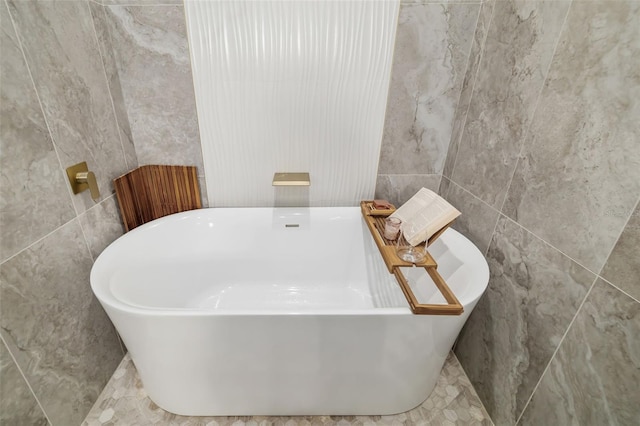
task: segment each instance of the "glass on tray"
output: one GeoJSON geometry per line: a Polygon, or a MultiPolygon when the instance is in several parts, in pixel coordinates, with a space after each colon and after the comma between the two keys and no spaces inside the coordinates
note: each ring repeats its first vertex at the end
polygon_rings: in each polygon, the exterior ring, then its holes
{"type": "Polygon", "coordinates": [[[401,232],[396,244],[396,255],[402,260],[409,263],[419,263],[425,260],[426,256],[426,249],[422,246],[414,246],[409,243],[405,237],[405,232],[409,231],[410,235],[415,233],[415,228],[413,224],[405,222],[401,226],[401,232]]]}
{"type": "Polygon", "coordinates": [[[385,220],[384,234],[384,238],[390,241],[393,241],[397,239],[400,232],[401,225],[402,223],[400,219],[395,217],[387,217],[385,220]]]}

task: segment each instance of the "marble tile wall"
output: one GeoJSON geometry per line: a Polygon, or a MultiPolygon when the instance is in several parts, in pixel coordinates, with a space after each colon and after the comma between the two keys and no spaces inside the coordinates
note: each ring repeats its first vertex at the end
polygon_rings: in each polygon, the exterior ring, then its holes
{"type": "Polygon", "coordinates": [[[546,75],[560,30],[570,2],[498,1],[495,5],[475,83],[451,178],[479,196],[482,200],[499,209],[502,204],[517,158],[524,135],[536,105],[536,101],[546,75]]]}
{"type": "Polygon", "coordinates": [[[1,125],[0,130],[0,324],[0,385],[2,389],[0,424],[80,424],[123,356],[115,330],[90,290],[89,273],[94,260],[101,250],[123,232],[110,181],[137,163],[126,120],[121,122],[117,111],[122,107],[109,91],[107,70],[100,51],[89,4],[84,1],[43,2],[3,0],[0,4],[1,83],[0,88],[1,125]],[[84,160],[97,175],[101,199],[95,204],[87,192],[72,196],[64,169],[84,160]]]}
{"type": "Polygon", "coordinates": [[[13,360],[3,341],[0,343],[0,397],[0,424],[13,425],[47,425],[48,421],[41,408],[13,360]]]}
{"type": "MultiPolygon", "coordinates": [[[[446,157],[461,90],[470,84],[464,81],[470,49],[479,43],[474,39],[475,26],[482,7],[485,22],[490,15],[480,1],[417,1],[402,1],[395,51],[391,87],[375,197],[387,198],[396,203],[403,203],[422,186],[438,188],[446,157]]],[[[202,159],[182,0],[95,0],[90,3],[106,66],[113,98],[122,98],[126,109],[125,119],[130,123],[132,139],[140,164],[161,163],[176,163],[194,165],[201,169],[202,159]]],[[[204,185],[203,172],[198,173],[204,185]]]]}
{"type": "Polygon", "coordinates": [[[491,20],[495,1],[493,0],[487,0],[482,3],[476,26],[471,48],[459,98],[454,116],[453,127],[450,142],[442,172],[442,175],[450,178],[455,160],[457,156],[458,148],[470,106],[471,96],[474,88],[480,62],[484,49],[484,45],[491,20]]]}
{"type": "MultiPolygon", "coordinates": [[[[95,172],[103,199],[111,194],[112,187],[111,176],[125,173],[128,168],[115,121],[114,109],[105,77],[105,72],[97,44],[88,4],[84,2],[53,2],[8,2],[15,25],[47,123],[61,163],[71,165],[86,160],[90,169],[95,172]],[[70,17],[78,17],[73,26],[68,25],[70,17]]],[[[76,210],[81,213],[94,204],[88,196],[73,197],[76,210]]]]}
{"type": "Polygon", "coordinates": [[[378,173],[376,198],[384,198],[398,205],[403,203],[422,187],[437,188],[442,174],[453,129],[455,116],[466,73],[467,63],[474,39],[475,28],[481,8],[481,2],[460,3],[405,1],[401,5],[396,36],[393,66],[378,173]]]}
{"type": "Polygon", "coordinates": [[[638,356],[638,337],[640,333],[640,303],[599,279],[581,309],[558,352],[549,366],[520,421],[521,425],[560,424],[591,424],[602,425],[609,424],[628,425],[637,424],[640,417],[636,401],[640,391],[640,364],[638,356]]]}
{"type": "Polygon", "coordinates": [[[640,316],[640,256],[636,256],[640,241],[640,125],[636,117],[640,116],[640,1],[519,1],[496,1],[490,17],[479,21],[465,80],[474,82],[464,86],[454,121],[454,127],[439,192],[464,213],[454,226],[471,238],[487,257],[491,272],[490,285],[462,332],[455,351],[496,425],[531,424],[636,424],[640,418],[637,396],[640,392],[640,316]],[[483,45],[480,41],[483,31],[487,34],[483,45]]]}
{"type": "Polygon", "coordinates": [[[130,127],[131,136],[139,164],[176,164],[197,166],[200,178],[204,176],[198,124],[184,12],[182,1],[128,1],[112,0],[100,3],[90,2],[96,28],[100,30],[98,36],[100,44],[109,65],[110,86],[114,99],[121,98],[130,127]]]}

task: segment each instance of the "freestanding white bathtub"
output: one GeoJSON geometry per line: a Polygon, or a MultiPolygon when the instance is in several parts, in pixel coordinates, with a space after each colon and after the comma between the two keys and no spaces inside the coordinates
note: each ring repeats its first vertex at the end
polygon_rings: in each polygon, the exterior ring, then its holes
{"type": "MultiPolygon", "coordinates": [[[[456,336],[487,286],[489,273],[485,259],[472,243],[451,228],[429,249],[439,265],[438,269],[465,308],[461,316],[413,315],[393,275],[389,274],[357,208],[291,208],[203,209],[168,216],[134,229],[110,245],[96,260],[91,273],[91,287],[117,329],[131,355],[150,399],[167,411],[183,415],[324,415],[391,414],[406,411],[422,403],[431,393],[456,336]]],[[[421,304],[445,302],[422,269],[407,267],[409,280],[421,304]]]]}

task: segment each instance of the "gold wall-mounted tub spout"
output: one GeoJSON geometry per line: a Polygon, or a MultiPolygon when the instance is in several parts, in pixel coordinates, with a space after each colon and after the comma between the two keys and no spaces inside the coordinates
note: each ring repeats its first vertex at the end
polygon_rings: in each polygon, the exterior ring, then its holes
{"type": "Polygon", "coordinates": [[[100,194],[96,178],[94,173],[88,170],[87,162],[81,162],[66,169],[71,188],[74,194],[77,194],[89,188],[93,200],[98,201],[100,197],[100,194]]]}
{"type": "Polygon", "coordinates": [[[308,172],[282,173],[274,173],[272,184],[274,186],[310,186],[310,177],[308,172]]]}

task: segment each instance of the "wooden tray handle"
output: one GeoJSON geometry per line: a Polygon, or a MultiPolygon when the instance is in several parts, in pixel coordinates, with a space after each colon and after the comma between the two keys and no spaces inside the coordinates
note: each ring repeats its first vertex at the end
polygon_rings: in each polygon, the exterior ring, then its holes
{"type": "Polygon", "coordinates": [[[447,304],[423,304],[419,303],[400,267],[396,267],[393,272],[409,304],[411,309],[414,314],[438,315],[461,315],[464,311],[463,307],[435,268],[431,267],[425,267],[426,272],[428,273],[447,302],[447,304]]]}

